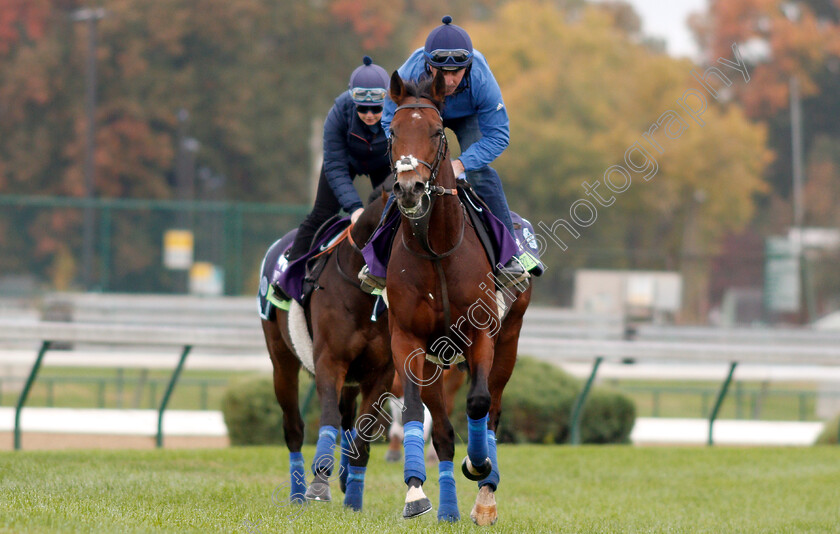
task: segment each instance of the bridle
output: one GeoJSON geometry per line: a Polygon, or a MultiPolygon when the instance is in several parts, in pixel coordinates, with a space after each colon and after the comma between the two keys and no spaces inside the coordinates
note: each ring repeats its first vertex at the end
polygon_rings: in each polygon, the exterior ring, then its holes
{"type": "MultiPolygon", "coordinates": [[[[393,135],[388,138],[388,150],[391,160],[391,168],[395,182],[400,173],[408,171],[402,169],[409,167],[413,168],[416,175],[420,177],[416,170],[416,164],[421,164],[430,170],[430,178],[424,182],[424,196],[429,197],[433,194],[438,196],[445,195],[453,195],[457,194],[455,190],[451,190],[435,184],[436,179],[442,163],[448,153],[448,141],[444,132],[442,117],[438,108],[434,105],[422,102],[417,102],[401,105],[395,109],[394,114],[405,109],[433,109],[437,114],[441,124],[437,134],[440,140],[434,161],[430,163],[410,155],[402,155],[395,161],[392,148],[393,140],[393,135]]],[[[407,213],[401,209],[408,219],[417,218],[413,214],[407,213]]],[[[429,210],[432,208],[430,203],[429,210]]]]}
{"type": "MultiPolygon", "coordinates": [[[[413,254],[428,260],[439,260],[452,254],[462,243],[464,235],[464,223],[462,218],[462,225],[458,239],[454,246],[446,252],[438,253],[433,250],[429,242],[428,235],[429,221],[434,203],[434,199],[438,196],[450,195],[457,196],[457,189],[448,189],[435,183],[441,165],[448,155],[448,143],[443,126],[443,120],[439,109],[431,104],[420,102],[418,97],[416,102],[399,105],[394,112],[394,118],[399,111],[407,109],[433,109],[437,114],[440,121],[440,126],[437,131],[439,142],[434,161],[430,163],[410,155],[401,155],[398,159],[394,159],[392,147],[393,139],[393,132],[388,141],[388,149],[395,182],[401,173],[413,171],[415,175],[422,179],[416,169],[419,164],[428,168],[430,172],[429,180],[424,180],[424,192],[427,208],[418,215],[415,211],[408,211],[398,204],[401,213],[410,221],[413,233],[418,239],[421,246],[429,255],[419,254],[409,248],[403,238],[403,246],[413,254]]],[[[424,205],[422,199],[418,206],[424,205]]]]}

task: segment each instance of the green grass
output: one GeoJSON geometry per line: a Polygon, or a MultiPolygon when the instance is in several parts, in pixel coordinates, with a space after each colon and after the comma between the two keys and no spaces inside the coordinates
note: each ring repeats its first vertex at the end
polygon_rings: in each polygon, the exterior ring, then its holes
{"type": "MultiPolygon", "coordinates": [[[[333,503],[302,507],[274,506],[271,496],[274,488],[288,479],[288,456],[284,447],[206,450],[35,452],[0,453],[0,532],[250,532],[262,532],[474,532],[477,528],[467,518],[476,493],[475,485],[456,474],[461,522],[439,525],[432,514],[407,522],[399,518],[405,493],[400,466],[383,462],[384,446],[374,446],[368,473],[363,513],[344,511],[337,484],[333,484],[333,503]],[[290,512],[299,514],[295,520],[287,517],[290,512]]],[[[487,532],[702,532],[711,533],[836,532],[840,521],[837,489],[840,484],[840,448],[677,448],[500,446],[502,479],[498,494],[500,521],[487,532]]],[[[436,468],[430,466],[426,491],[436,506],[438,500],[436,468]]],[[[307,462],[312,459],[313,447],[303,449],[307,462]]],[[[284,486],[279,493],[285,500],[289,490],[284,486]]]]}

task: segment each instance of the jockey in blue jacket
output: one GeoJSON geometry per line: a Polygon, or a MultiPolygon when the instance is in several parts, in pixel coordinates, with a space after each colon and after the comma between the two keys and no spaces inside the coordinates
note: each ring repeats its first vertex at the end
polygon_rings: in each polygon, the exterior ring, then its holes
{"type": "MultiPolygon", "coordinates": [[[[509,120],[499,87],[483,55],[472,47],[471,38],[463,28],[453,24],[451,16],[444,16],[443,24],[430,31],[424,47],[416,50],[398,70],[403,79],[416,81],[425,77],[434,76],[438,70],[442,70],[446,84],[446,96],[442,114],[444,127],[451,129],[457,137],[461,151],[460,157],[451,161],[456,178],[465,172],[468,180],[496,217],[501,220],[513,237],[514,231],[509,209],[499,175],[489,164],[499,156],[509,144],[509,120]]],[[[513,258],[499,270],[500,279],[510,285],[525,281],[529,276],[517,259],[513,258]]],[[[396,106],[391,99],[387,97],[381,122],[387,134],[396,106]]],[[[381,287],[384,281],[376,279],[364,268],[359,278],[368,280],[373,287],[381,287]]]]}
{"type": "MultiPolygon", "coordinates": [[[[354,178],[359,175],[368,175],[374,188],[383,182],[390,173],[390,162],[387,152],[387,138],[380,123],[389,80],[387,72],[381,67],[372,63],[371,57],[365,56],[362,64],[351,73],[348,90],[337,97],[325,121],[323,137],[324,156],[314,205],[312,210],[300,225],[293,244],[286,255],[289,262],[299,259],[309,250],[314,235],[322,224],[342,209],[351,215],[351,221],[355,222],[363,210],[363,204],[353,184],[354,178]]],[[[283,297],[288,298],[280,287],[275,287],[283,297]]]]}

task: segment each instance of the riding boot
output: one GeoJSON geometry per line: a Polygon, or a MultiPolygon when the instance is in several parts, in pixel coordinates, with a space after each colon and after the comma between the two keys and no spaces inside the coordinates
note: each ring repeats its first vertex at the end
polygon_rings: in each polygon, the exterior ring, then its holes
{"type": "MultiPolygon", "coordinates": [[[[370,294],[379,295],[386,288],[386,279],[371,274],[367,265],[364,265],[357,276],[360,281],[360,286],[363,291],[370,294]]],[[[380,221],[372,234],[373,236],[385,222],[390,215],[395,199],[392,193],[388,198],[384,209],[380,217],[380,221]]]]}
{"type": "Polygon", "coordinates": [[[524,291],[529,285],[530,274],[524,268],[515,255],[503,266],[497,266],[497,278],[503,287],[514,287],[520,291],[524,291]]]}

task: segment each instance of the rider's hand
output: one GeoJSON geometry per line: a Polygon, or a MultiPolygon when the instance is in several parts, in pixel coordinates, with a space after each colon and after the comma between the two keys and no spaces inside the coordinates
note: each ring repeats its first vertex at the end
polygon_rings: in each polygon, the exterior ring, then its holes
{"type": "Polygon", "coordinates": [[[465,169],[463,163],[458,159],[454,159],[456,160],[451,160],[452,168],[455,176],[457,177],[461,174],[465,172],[465,169]]]}
{"type": "Polygon", "coordinates": [[[355,224],[358,219],[364,211],[363,208],[358,208],[358,209],[354,211],[351,215],[351,224],[355,224]]]}

